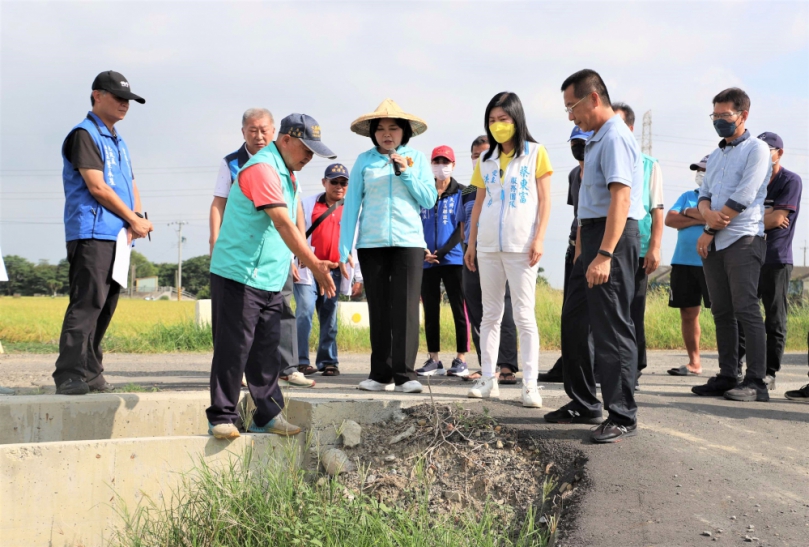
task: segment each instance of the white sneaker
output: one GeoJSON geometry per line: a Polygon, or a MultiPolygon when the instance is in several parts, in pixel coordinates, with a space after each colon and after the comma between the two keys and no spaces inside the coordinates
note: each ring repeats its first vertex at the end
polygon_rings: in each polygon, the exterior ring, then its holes
{"type": "Polygon", "coordinates": [[[413,380],[398,386],[395,386],[395,392],[414,393],[420,393],[423,391],[423,387],[421,383],[417,381],[413,380]]]}
{"type": "Polygon", "coordinates": [[[367,379],[359,383],[358,389],[366,391],[393,391],[395,387],[394,383],[385,384],[375,381],[371,379],[367,379]]]}
{"type": "Polygon", "coordinates": [[[297,372],[297,371],[287,376],[281,376],[281,380],[286,382],[288,385],[296,387],[312,387],[315,385],[315,381],[307,378],[301,372],[297,372]]]}
{"type": "Polygon", "coordinates": [[[524,384],[522,388],[522,404],[524,407],[537,408],[542,408],[542,400],[537,384],[529,385],[524,384]]]}
{"type": "Polygon", "coordinates": [[[497,398],[500,396],[498,383],[495,377],[485,378],[487,377],[481,377],[480,379],[476,380],[473,386],[468,392],[467,397],[470,398],[488,398],[492,397],[497,398]]]}

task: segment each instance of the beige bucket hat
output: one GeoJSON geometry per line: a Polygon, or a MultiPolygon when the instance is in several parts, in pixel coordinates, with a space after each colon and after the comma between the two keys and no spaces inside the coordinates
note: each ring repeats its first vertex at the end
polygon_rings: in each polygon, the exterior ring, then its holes
{"type": "Polygon", "coordinates": [[[381,103],[374,112],[369,113],[359,117],[351,124],[350,128],[353,132],[366,137],[370,137],[370,122],[375,119],[390,118],[404,119],[410,122],[413,136],[419,135],[423,133],[427,130],[427,125],[425,121],[418,117],[404,112],[393,100],[388,98],[381,103]]]}

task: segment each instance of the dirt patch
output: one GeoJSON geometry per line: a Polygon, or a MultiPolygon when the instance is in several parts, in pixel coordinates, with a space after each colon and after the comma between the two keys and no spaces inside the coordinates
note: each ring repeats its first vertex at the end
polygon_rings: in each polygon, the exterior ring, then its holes
{"type": "Polygon", "coordinates": [[[363,426],[360,446],[343,449],[357,470],[342,474],[340,480],[350,491],[367,493],[385,504],[409,505],[418,496],[428,496],[431,511],[449,513],[465,507],[476,512],[484,509],[495,512],[498,518],[511,519],[519,527],[530,510],[535,519],[552,534],[569,526],[559,524],[576,515],[573,506],[586,482],[584,467],[586,460],[581,453],[570,447],[539,438],[529,432],[502,426],[485,410],[464,408],[461,404],[436,406],[425,404],[407,409],[399,418],[388,422],[363,426]]]}

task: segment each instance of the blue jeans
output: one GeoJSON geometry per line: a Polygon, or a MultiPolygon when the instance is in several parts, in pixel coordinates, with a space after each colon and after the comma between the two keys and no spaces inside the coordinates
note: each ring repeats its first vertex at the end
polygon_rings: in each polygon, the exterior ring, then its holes
{"type": "MultiPolygon", "coordinates": [[[[319,371],[326,365],[338,366],[338,360],[336,339],[337,333],[337,315],[338,295],[328,298],[319,294],[319,286],[314,280],[312,285],[294,284],[294,295],[296,303],[296,313],[297,335],[300,365],[309,365],[309,340],[314,314],[317,310],[320,327],[320,339],[316,359],[316,365],[319,371]]],[[[337,268],[331,271],[332,278],[339,293],[341,278],[341,271],[337,268]]]]}

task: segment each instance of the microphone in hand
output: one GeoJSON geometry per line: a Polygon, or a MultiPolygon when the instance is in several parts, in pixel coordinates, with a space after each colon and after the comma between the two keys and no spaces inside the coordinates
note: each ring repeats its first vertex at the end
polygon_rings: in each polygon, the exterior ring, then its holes
{"type": "Polygon", "coordinates": [[[391,162],[393,166],[396,177],[401,175],[401,169],[399,165],[392,157],[396,150],[392,149],[388,152],[391,157],[391,162]]]}

